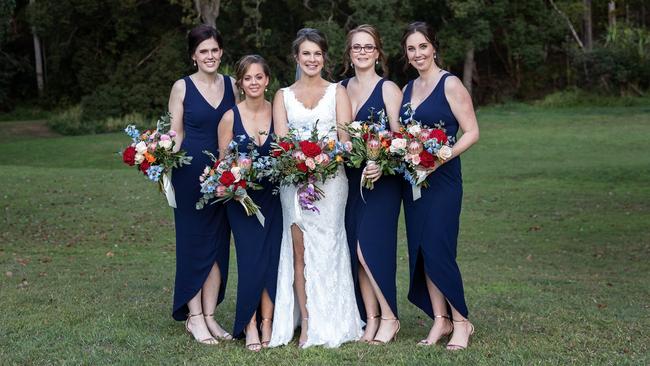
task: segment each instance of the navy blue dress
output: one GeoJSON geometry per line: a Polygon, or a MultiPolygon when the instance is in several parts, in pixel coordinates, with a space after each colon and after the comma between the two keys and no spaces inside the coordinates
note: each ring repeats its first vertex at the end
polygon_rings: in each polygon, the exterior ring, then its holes
{"type": "Polygon", "coordinates": [[[181,147],[188,155],[193,157],[191,164],[174,170],[172,174],[172,183],[174,187],[177,207],[174,211],[176,235],[176,274],[172,317],[177,320],[185,320],[189,311],[187,304],[201,289],[214,263],[217,262],[221,273],[221,284],[217,301],[223,301],[227,280],[229,258],[230,230],[223,205],[207,205],[201,210],[196,210],[195,205],[201,196],[199,179],[205,166],[214,164],[202,151],[206,150],[218,155],[217,127],[224,113],[235,105],[235,100],[230,77],[224,76],[224,94],[221,102],[217,108],[213,108],[201,94],[189,76],[183,78],[186,88],[183,104],[184,110],[183,114],[184,136],[181,147]]]}
{"type": "MultiPolygon", "coordinates": [[[[367,316],[358,281],[359,259],[357,253],[358,244],[368,267],[395,316],[397,316],[396,283],[396,264],[397,230],[401,201],[401,188],[403,177],[395,175],[383,175],[379,180],[375,182],[373,191],[363,188],[363,199],[360,192],[362,173],[362,168],[345,167],[349,185],[345,216],[346,230],[352,263],[352,267],[357,303],[361,317],[365,319],[367,316]]],[[[372,115],[377,122],[377,113],[385,108],[382,91],[382,85],[386,79],[381,79],[377,84],[368,99],[362,106],[355,117],[355,121],[368,121],[372,115]]],[[[349,79],[341,81],[342,86],[347,86],[349,79]]]]}
{"type": "MultiPolygon", "coordinates": [[[[409,253],[410,283],[408,299],[433,318],[434,315],[426,283],[425,272],[452,306],[464,316],[468,316],[460,270],[456,262],[457,242],[462,196],[461,162],[459,157],[455,157],[433,172],[427,179],[429,187],[421,189],[421,198],[413,202],[411,186],[407,181],[403,182],[403,196],[409,253]]],[[[440,123],[444,125],[448,136],[456,136],[459,126],[452,112],[445,95],[444,89],[445,79],[452,74],[445,73],[431,93],[416,109],[413,118],[428,126],[440,123]]],[[[402,105],[411,102],[413,81],[410,81],[405,89],[402,105]]],[[[400,115],[404,121],[407,117],[406,110],[403,106],[400,115]]]]}
{"type": "MultiPolygon", "coordinates": [[[[261,183],[263,190],[249,190],[248,194],[255,203],[260,207],[265,220],[264,228],[255,216],[247,216],[244,209],[240,203],[233,200],[226,203],[227,215],[234,237],[237,256],[238,279],[236,312],[233,333],[235,337],[243,337],[243,331],[260,304],[261,296],[264,289],[268,291],[271,301],[275,299],[276,287],[283,226],[281,205],[279,194],[273,194],[274,186],[266,178],[261,183]]],[[[238,108],[236,106],[232,108],[234,114],[233,129],[233,139],[239,143],[238,148],[240,152],[248,151],[248,143],[252,141],[243,126],[238,108]],[[246,139],[241,140],[237,137],[244,135],[246,139]]],[[[270,152],[271,136],[273,132],[273,123],[264,144],[256,147],[260,156],[268,156],[270,152]]]]}

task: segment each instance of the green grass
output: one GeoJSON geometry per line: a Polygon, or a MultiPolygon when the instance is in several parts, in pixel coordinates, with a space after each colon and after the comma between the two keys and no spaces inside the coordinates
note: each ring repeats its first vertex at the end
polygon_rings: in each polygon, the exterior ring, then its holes
{"type": "MultiPolygon", "coordinates": [[[[402,329],[398,341],[383,347],[349,343],[336,350],[313,348],[301,352],[293,345],[255,354],[245,351],[241,340],[207,348],[192,341],[170,316],[174,269],[173,215],[153,185],[122,165],[115,153],[128,140],[120,134],[3,141],[0,145],[0,197],[2,204],[0,231],[0,364],[360,364],[649,364],[648,341],[650,326],[650,145],[650,107],[559,108],[512,105],[480,110],[481,142],[463,156],[464,198],[458,258],[464,277],[470,317],[478,329],[467,352],[449,353],[440,346],[422,349],[414,344],[428,333],[429,320],[406,300],[408,265],[402,221],[398,259],[398,292],[402,329]]],[[[228,328],[232,326],[237,275],[233,257],[226,300],[218,310],[218,320],[228,328]]]]}

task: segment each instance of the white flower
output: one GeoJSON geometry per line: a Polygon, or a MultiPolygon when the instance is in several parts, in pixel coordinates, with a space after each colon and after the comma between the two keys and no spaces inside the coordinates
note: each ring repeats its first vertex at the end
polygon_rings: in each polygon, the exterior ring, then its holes
{"type": "Polygon", "coordinates": [[[138,154],[143,154],[146,152],[147,148],[147,146],[145,142],[144,141],[140,141],[140,142],[136,144],[135,148],[138,154]]]}
{"type": "Polygon", "coordinates": [[[310,169],[312,170],[316,168],[316,165],[314,159],[310,158],[307,158],[305,161],[306,166],[310,169]]]}
{"type": "Polygon", "coordinates": [[[208,166],[207,165],[204,169],[203,174],[206,175],[210,172],[210,167],[208,166]]]}
{"type": "Polygon", "coordinates": [[[144,154],[140,153],[136,153],[135,158],[135,163],[138,164],[142,163],[144,160],[144,154]]]}
{"type": "Polygon", "coordinates": [[[407,143],[406,139],[400,138],[396,138],[391,141],[390,152],[392,153],[396,153],[405,149],[407,143]]]}
{"type": "Polygon", "coordinates": [[[453,153],[451,147],[447,146],[448,145],[443,145],[438,151],[436,155],[437,155],[437,157],[443,161],[450,159],[453,153]]]}
{"type": "Polygon", "coordinates": [[[410,126],[409,126],[407,130],[409,133],[415,136],[416,136],[421,132],[421,128],[419,125],[415,124],[410,126]]]}
{"type": "Polygon", "coordinates": [[[168,139],[166,140],[162,140],[157,144],[160,146],[164,149],[167,150],[171,149],[172,145],[172,141],[168,139]]]}
{"type": "Polygon", "coordinates": [[[349,128],[354,129],[360,129],[361,127],[361,123],[357,121],[354,121],[349,124],[349,128]]]}
{"type": "Polygon", "coordinates": [[[233,167],[232,169],[231,167],[231,172],[234,176],[235,178],[235,182],[239,181],[241,178],[241,168],[239,167],[233,167]]]}

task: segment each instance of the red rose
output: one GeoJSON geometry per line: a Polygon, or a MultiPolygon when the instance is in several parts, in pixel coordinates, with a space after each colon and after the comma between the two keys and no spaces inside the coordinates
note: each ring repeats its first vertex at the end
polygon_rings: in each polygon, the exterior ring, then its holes
{"type": "Polygon", "coordinates": [[[140,171],[142,171],[146,176],[148,170],[150,166],[150,164],[147,160],[143,160],[143,161],[139,166],[140,171]]]}
{"type": "Polygon", "coordinates": [[[419,154],[420,160],[420,165],[425,168],[433,168],[435,165],[435,158],[432,154],[425,150],[424,150],[419,154]]]}
{"type": "Polygon", "coordinates": [[[281,155],[284,152],[290,151],[293,145],[291,143],[284,141],[280,142],[278,144],[281,149],[276,149],[272,151],[272,156],[277,157],[281,155]]]}
{"type": "Polygon", "coordinates": [[[308,171],[308,167],[306,166],[305,162],[301,162],[296,165],[297,169],[301,171],[306,173],[308,171]]]}
{"type": "Polygon", "coordinates": [[[305,155],[305,156],[314,158],[315,157],[321,153],[321,148],[315,143],[308,141],[301,141],[299,144],[302,151],[305,155]]]}
{"type": "Polygon", "coordinates": [[[399,139],[403,138],[403,134],[398,132],[393,132],[392,137],[395,138],[401,138],[399,139]]]}
{"type": "Polygon", "coordinates": [[[122,153],[124,163],[128,164],[129,166],[133,166],[135,163],[135,159],[136,151],[134,146],[129,146],[124,150],[123,155],[122,153]]]}
{"type": "Polygon", "coordinates": [[[368,141],[368,140],[370,136],[370,134],[366,132],[367,133],[364,133],[362,137],[364,141],[368,141]]]}
{"type": "Polygon", "coordinates": [[[224,171],[219,179],[219,182],[223,185],[227,187],[234,183],[235,179],[234,175],[229,171],[224,171]]]}
{"type": "Polygon", "coordinates": [[[242,180],[244,179],[241,180],[235,184],[235,189],[240,188],[246,189],[247,184],[246,180],[242,180]]]}
{"type": "Polygon", "coordinates": [[[443,144],[447,142],[448,139],[447,136],[443,130],[439,129],[434,129],[430,132],[429,137],[430,138],[435,138],[438,142],[443,144]]]}

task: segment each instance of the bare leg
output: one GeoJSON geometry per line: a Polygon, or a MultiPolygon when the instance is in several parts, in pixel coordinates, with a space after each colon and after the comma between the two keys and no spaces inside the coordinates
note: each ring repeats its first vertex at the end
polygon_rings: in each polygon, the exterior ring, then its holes
{"type": "Polygon", "coordinates": [[[203,317],[201,302],[202,291],[200,289],[195,296],[188,302],[189,314],[185,324],[187,331],[191,333],[195,339],[201,343],[213,345],[218,344],[218,341],[210,334],[203,317]]]}
{"type": "Polygon", "coordinates": [[[372,285],[364,267],[361,264],[358,269],[358,275],[361,294],[364,302],[364,306],[367,314],[366,325],[364,333],[360,341],[369,342],[373,340],[379,326],[379,315],[380,317],[379,306],[372,285]]]}
{"type": "Polygon", "coordinates": [[[210,332],[215,338],[229,340],[233,337],[219,325],[214,318],[214,314],[216,307],[217,299],[221,283],[221,274],[217,263],[215,262],[212,267],[210,272],[202,288],[202,296],[201,300],[206,324],[210,332]]]}
{"type": "Polygon", "coordinates": [[[307,320],[309,316],[306,305],[307,298],[306,294],[305,285],[306,280],[304,274],[305,263],[304,258],[304,247],[303,234],[296,224],[291,225],[294,259],[294,286],[297,296],[300,308],[301,316],[302,320],[301,325],[301,334],[299,340],[299,346],[305,343],[307,339],[307,320]]]}
{"type": "Polygon", "coordinates": [[[269,295],[267,290],[265,288],[262,293],[261,302],[261,308],[262,322],[261,327],[262,341],[261,343],[262,347],[267,347],[270,342],[272,331],[272,321],[274,308],[274,304],[269,295]]]}
{"type": "Polygon", "coordinates": [[[422,340],[419,344],[428,345],[436,344],[441,338],[450,334],[453,329],[446,306],[447,302],[443,294],[442,293],[425,272],[426,282],[435,317],[433,325],[426,339],[422,340]]]}
{"type": "Polygon", "coordinates": [[[473,324],[469,322],[467,318],[463,317],[454,307],[450,305],[452,312],[452,317],[454,326],[452,335],[447,345],[447,349],[455,351],[465,349],[468,345],[470,336],[474,333],[474,328],[473,324]]]}
{"type": "Polygon", "coordinates": [[[249,350],[255,352],[259,352],[261,349],[261,345],[260,343],[256,320],[256,311],[252,316],[251,320],[247,325],[244,331],[246,335],[245,347],[249,350]]]}
{"type": "MultiPolygon", "coordinates": [[[[376,309],[378,303],[381,312],[381,316],[382,320],[378,329],[372,339],[384,343],[390,341],[399,329],[399,322],[385,298],[374,278],[366,263],[359,245],[357,244],[357,252],[360,263],[364,269],[364,273],[367,279],[367,283],[372,291],[373,301],[376,309]]],[[[366,300],[364,297],[364,303],[366,300]]]]}

